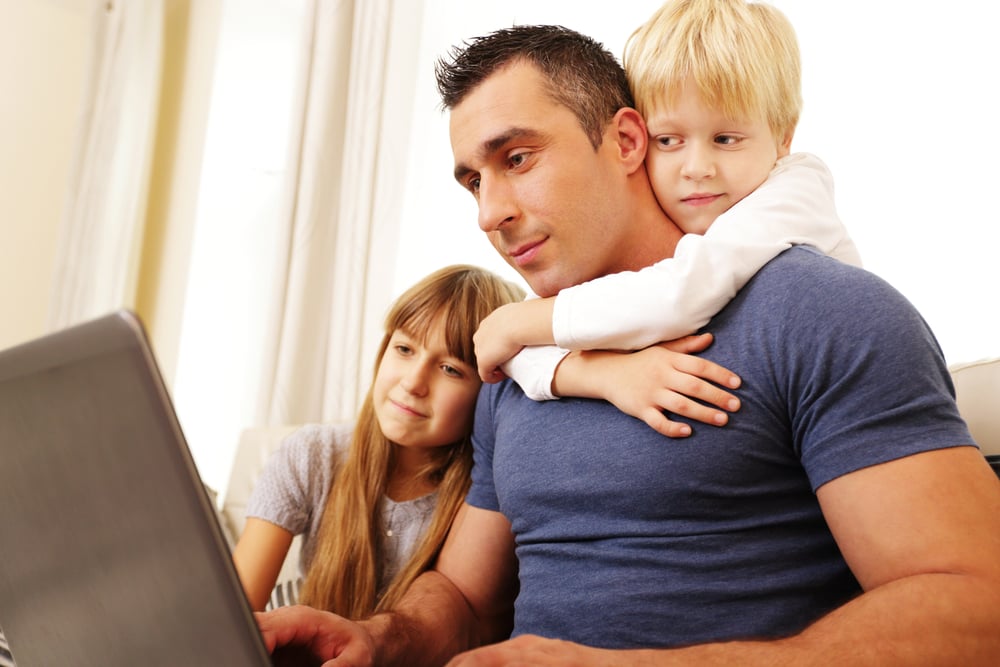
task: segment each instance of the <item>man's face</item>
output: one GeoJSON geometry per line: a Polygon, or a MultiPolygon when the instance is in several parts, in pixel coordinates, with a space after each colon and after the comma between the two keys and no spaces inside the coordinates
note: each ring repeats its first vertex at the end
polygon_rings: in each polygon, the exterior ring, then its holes
{"type": "Polygon", "coordinates": [[[647,119],[650,142],[646,163],[651,185],[663,211],[686,233],[704,234],[715,219],[763,183],[778,158],[788,154],[788,144],[777,140],[764,118],[730,119],[718,110],[705,104],[694,85],[687,83],[673,106],[654,109],[647,119]]]}
{"type": "Polygon", "coordinates": [[[515,63],[491,75],[451,111],[450,128],[456,180],[476,197],[479,207],[479,224],[506,262],[526,280],[536,294],[549,297],[562,289],[620,269],[619,260],[628,232],[623,198],[627,197],[626,177],[617,159],[617,136],[609,129],[599,149],[593,147],[574,114],[547,95],[543,75],[531,64],[515,63]]]}

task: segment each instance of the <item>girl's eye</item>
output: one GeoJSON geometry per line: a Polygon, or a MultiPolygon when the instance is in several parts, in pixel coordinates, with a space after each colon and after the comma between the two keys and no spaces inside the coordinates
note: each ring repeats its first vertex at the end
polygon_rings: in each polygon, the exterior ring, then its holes
{"type": "Polygon", "coordinates": [[[408,355],[412,353],[412,348],[405,344],[395,344],[395,350],[401,355],[408,355]]]}
{"type": "Polygon", "coordinates": [[[464,373],[458,368],[452,365],[444,364],[442,368],[446,375],[460,379],[464,377],[464,373]]]}

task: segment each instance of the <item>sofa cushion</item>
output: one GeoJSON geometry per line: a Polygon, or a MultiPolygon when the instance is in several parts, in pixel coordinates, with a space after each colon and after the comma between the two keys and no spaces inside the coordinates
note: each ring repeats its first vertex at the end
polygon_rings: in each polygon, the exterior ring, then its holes
{"type": "Polygon", "coordinates": [[[973,437],[985,455],[992,457],[1000,456],[1000,390],[1000,357],[953,365],[949,368],[955,385],[957,402],[961,414],[968,424],[973,437]]]}

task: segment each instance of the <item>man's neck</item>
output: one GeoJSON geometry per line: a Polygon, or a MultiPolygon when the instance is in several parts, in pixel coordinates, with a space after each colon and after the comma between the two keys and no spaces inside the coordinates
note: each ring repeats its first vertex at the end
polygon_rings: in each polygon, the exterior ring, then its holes
{"type": "Polygon", "coordinates": [[[638,270],[673,256],[677,245],[684,234],[661,209],[647,184],[637,189],[633,199],[634,204],[630,213],[635,221],[635,233],[630,247],[621,249],[622,266],[617,271],[627,270],[631,271],[638,270]]]}

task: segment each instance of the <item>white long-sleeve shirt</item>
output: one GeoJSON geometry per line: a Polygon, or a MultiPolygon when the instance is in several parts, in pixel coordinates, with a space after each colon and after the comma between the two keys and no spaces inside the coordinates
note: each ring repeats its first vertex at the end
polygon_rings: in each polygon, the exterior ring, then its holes
{"type": "Polygon", "coordinates": [[[557,365],[570,350],[595,349],[633,350],[691,334],[709,322],[765,264],[792,245],[807,244],[839,260],[861,266],[859,252],[836,213],[832,175],[822,160],[808,153],[796,153],[780,159],[764,183],[716,219],[704,235],[687,234],[678,242],[674,256],[638,271],[613,274],[564,289],[556,297],[553,310],[553,333],[557,346],[526,347],[502,368],[534,400],[553,400],[551,386],[557,365]]]}

